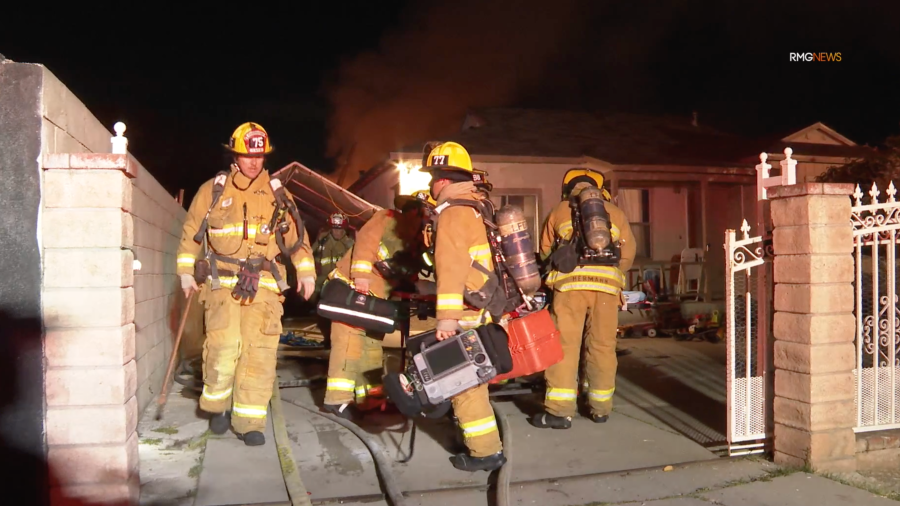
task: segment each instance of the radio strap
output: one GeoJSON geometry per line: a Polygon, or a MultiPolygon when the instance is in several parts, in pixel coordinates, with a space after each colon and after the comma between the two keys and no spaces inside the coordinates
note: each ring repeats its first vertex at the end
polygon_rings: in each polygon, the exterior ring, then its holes
{"type": "Polygon", "coordinates": [[[218,172],[214,180],[212,190],[212,198],[211,203],[193,239],[198,244],[202,242],[208,227],[208,219],[212,209],[213,209],[224,192],[225,184],[230,173],[228,170],[218,172]]]}

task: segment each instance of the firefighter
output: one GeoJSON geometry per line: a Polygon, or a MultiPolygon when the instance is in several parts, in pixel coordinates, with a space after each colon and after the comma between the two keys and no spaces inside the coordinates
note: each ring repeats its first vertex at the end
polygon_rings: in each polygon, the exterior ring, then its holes
{"type": "Polygon", "coordinates": [[[564,355],[563,360],[544,371],[547,384],[544,404],[545,412],[531,418],[531,424],[539,428],[568,429],[576,410],[579,363],[583,343],[585,350],[585,366],[591,419],[596,423],[605,423],[611,413],[617,365],[616,349],[618,313],[622,303],[622,293],[625,283],[624,273],[632,266],[636,251],[635,240],[624,212],[612,203],[608,191],[603,188],[604,179],[602,174],[588,169],[571,169],[564,177],[562,186],[563,200],[551,212],[543,227],[540,250],[543,261],[558,249],[560,242],[565,244],[573,237],[573,226],[581,227],[581,223],[573,223],[569,197],[576,196],[587,187],[595,187],[601,190],[604,207],[609,216],[609,232],[612,243],[619,243],[620,253],[618,265],[591,265],[580,257],[573,272],[561,273],[551,257],[551,267],[546,284],[554,290],[550,313],[560,331],[564,355]]]}
{"type": "Polygon", "coordinates": [[[314,254],[318,276],[316,280],[316,295],[320,293],[327,276],[344,254],[352,248],[354,242],[348,233],[349,221],[343,213],[334,213],[329,218],[330,229],[320,236],[316,243],[314,254]]]}
{"type": "MultiPolygon", "coordinates": [[[[319,236],[314,249],[314,256],[316,263],[316,269],[317,275],[315,292],[311,300],[315,305],[328,275],[334,268],[337,263],[353,246],[353,240],[348,233],[349,221],[345,215],[338,212],[329,216],[329,229],[319,236]]],[[[331,347],[331,321],[321,316],[316,315],[317,326],[323,335],[323,345],[326,349],[331,347]]]]}
{"type": "MultiPolygon", "coordinates": [[[[461,205],[443,206],[450,199],[479,201],[488,198],[475,184],[478,180],[469,155],[463,146],[453,142],[447,142],[434,147],[421,171],[431,173],[431,196],[437,200],[436,212],[438,216],[435,237],[434,267],[437,284],[436,320],[437,339],[444,340],[461,330],[475,328],[490,322],[492,317],[487,311],[468,308],[464,303],[464,292],[477,291],[486,285],[488,277],[472,266],[474,261],[493,274],[494,270],[486,229],[481,217],[473,208],[461,205]]],[[[470,471],[499,469],[506,462],[495,417],[489,401],[488,384],[482,384],[452,398],[452,406],[468,452],[455,455],[451,460],[456,469],[470,471]]]]}
{"type": "MultiPolygon", "coordinates": [[[[389,263],[394,267],[406,267],[416,279],[423,247],[421,243],[425,217],[424,208],[416,198],[398,197],[395,201],[396,210],[382,210],[375,213],[357,234],[355,243],[329,274],[328,279],[341,279],[359,292],[373,295],[380,298],[387,298],[391,290],[407,280],[403,275],[387,276],[379,266],[389,263]],[[408,260],[415,260],[413,267],[408,260]]],[[[383,370],[382,335],[335,321],[332,325],[332,341],[324,406],[325,411],[350,420],[357,420],[363,411],[372,406],[367,400],[373,390],[379,390],[383,370]]]]}
{"type": "Polygon", "coordinates": [[[199,403],[202,410],[211,414],[210,429],[213,434],[224,434],[230,425],[247,446],[263,445],[267,411],[276,374],[276,353],[282,329],[284,294],[289,288],[285,281],[286,269],[275,257],[281,253],[284,260],[287,255],[297,272],[298,290],[306,300],[314,293],[315,273],[309,240],[289,195],[264,168],[265,158],[272,150],[267,132],[257,123],[244,123],[235,130],[226,148],[234,157],[230,168],[202,185],[191,203],[183,228],[181,241],[177,253],[177,269],[186,296],[197,290],[205,309],[206,337],[203,346],[203,389],[199,403]],[[205,235],[207,245],[207,257],[211,273],[201,290],[196,284],[193,274],[205,235]]]}

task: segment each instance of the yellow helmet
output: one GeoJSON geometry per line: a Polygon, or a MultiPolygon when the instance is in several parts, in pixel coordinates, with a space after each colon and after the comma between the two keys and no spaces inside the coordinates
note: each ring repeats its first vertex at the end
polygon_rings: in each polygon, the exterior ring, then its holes
{"type": "Polygon", "coordinates": [[[398,209],[402,209],[411,202],[418,202],[428,207],[433,208],[436,206],[436,202],[430,195],[429,190],[418,190],[409,195],[400,195],[394,198],[394,206],[398,209]]]}
{"type": "Polygon", "coordinates": [[[574,168],[568,171],[563,178],[562,187],[562,198],[567,198],[575,186],[579,183],[585,182],[597,187],[601,190],[603,197],[607,200],[611,200],[611,196],[604,186],[605,179],[602,173],[594,171],[590,169],[574,168]]]}
{"type": "Polygon", "coordinates": [[[224,146],[231,152],[239,155],[252,156],[263,156],[272,152],[273,148],[270,143],[268,134],[262,126],[256,123],[248,122],[239,126],[233,133],[228,144],[224,146]]]}
{"type": "Polygon", "coordinates": [[[428,155],[424,165],[420,170],[424,172],[431,172],[435,170],[464,172],[469,174],[473,173],[473,167],[470,156],[466,149],[458,143],[452,142],[446,142],[436,146],[428,155]]]}

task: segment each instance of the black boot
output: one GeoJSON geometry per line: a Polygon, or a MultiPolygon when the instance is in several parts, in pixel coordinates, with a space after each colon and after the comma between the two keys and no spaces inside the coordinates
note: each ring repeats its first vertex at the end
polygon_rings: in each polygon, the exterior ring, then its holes
{"type": "Polygon", "coordinates": [[[538,428],[569,429],[571,426],[571,417],[560,417],[545,412],[534,416],[530,420],[530,424],[538,428]]]}
{"type": "Polygon", "coordinates": [[[231,412],[225,412],[212,415],[210,420],[209,429],[214,435],[221,435],[227,432],[231,425],[230,418],[231,412]]]}
{"type": "Polygon", "coordinates": [[[502,451],[486,457],[472,457],[465,453],[461,453],[454,456],[450,459],[454,467],[457,469],[470,472],[481,471],[493,471],[503,466],[507,461],[502,451]]]}
{"type": "Polygon", "coordinates": [[[263,433],[258,431],[252,431],[245,434],[238,435],[238,438],[244,441],[245,445],[250,446],[260,446],[265,444],[265,437],[263,433]]]}
{"type": "Polygon", "coordinates": [[[591,414],[591,420],[595,423],[605,423],[609,420],[609,415],[603,415],[591,414]]]}
{"type": "Polygon", "coordinates": [[[361,418],[361,414],[355,405],[347,403],[347,404],[338,405],[334,404],[325,404],[322,409],[326,412],[347,420],[355,422],[361,418]]]}

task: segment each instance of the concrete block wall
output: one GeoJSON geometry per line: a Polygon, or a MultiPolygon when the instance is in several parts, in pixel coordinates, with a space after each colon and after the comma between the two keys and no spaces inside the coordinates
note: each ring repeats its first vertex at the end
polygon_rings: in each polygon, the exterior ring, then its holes
{"type": "MultiPolygon", "coordinates": [[[[179,279],[175,273],[175,257],[186,212],[150,174],[145,168],[132,158],[131,161],[136,171],[132,193],[132,215],[134,226],[134,243],[132,248],[135,258],[141,262],[141,269],[134,274],[135,306],[135,354],[137,361],[137,401],[142,413],[159,394],[185,302],[179,279]]],[[[181,349],[183,356],[199,356],[197,338],[202,336],[202,312],[196,297],[185,326],[181,349]]]]}
{"type": "Polygon", "coordinates": [[[857,470],[853,371],[855,364],[854,338],[853,243],[850,201],[853,185],[803,183],[773,188],[770,194],[773,231],[775,293],[773,326],[775,379],[774,416],[774,455],[776,464],[807,465],[817,470],[835,472],[851,472],[857,470]]]}
{"type": "MultiPolygon", "coordinates": [[[[51,504],[61,504],[73,497],[96,502],[137,503],[139,494],[137,420],[159,391],[182,311],[180,285],[174,273],[175,255],[185,211],[132,155],[110,155],[112,133],[48,70],[44,68],[42,92],[42,227],[43,277],[42,298],[45,338],[46,440],[52,475],[51,504]],[[135,270],[134,260],[140,260],[140,270],[135,270]]],[[[192,312],[194,328],[202,326],[200,311],[192,312]]]]}

